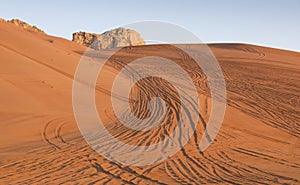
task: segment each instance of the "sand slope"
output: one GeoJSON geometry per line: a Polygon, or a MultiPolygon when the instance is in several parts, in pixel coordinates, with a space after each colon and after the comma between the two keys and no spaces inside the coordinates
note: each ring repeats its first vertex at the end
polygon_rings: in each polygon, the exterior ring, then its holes
{"type": "MultiPolygon", "coordinates": [[[[204,127],[199,127],[188,144],[171,158],[165,162],[145,167],[129,167],[114,163],[99,155],[90,148],[79,133],[72,111],[72,80],[78,63],[86,48],[67,40],[38,33],[32,33],[9,23],[0,22],[0,125],[0,184],[30,184],[57,184],[61,183],[98,184],[211,184],[300,184],[300,178],[300,93],[300,53],[243,44],[214,44],[209,46],[218,58],[226,79],[228,98],[228,106],[222,128],[214,143],[203,153],[199,152],[197,148],[204,127]]],[[[105,80],[98,80],[96,96],[98,107],[98,111],[111,120],[108,126],[112,132],[122,131],[117,137],[133,144],[147,145],[158,141],[171,131],[174,125],[166,124],[151,132],[142,134],[124,129],[118,124],[113,121],[111,109],[105,100],[109,97],[111,76],[116,75],[119,69],[113,64],[107,66],[105,80]]],[[[160,53],[167,56],[175,56],[176,52],[168,46],[161,45],[135,47],[123,50],[117,60],[125,62],[134,54],[142,56],[149,53],[160,53]]],[[[203,91],[202,99],[204,106],[200,108],[202,116],[207,120],[210,106],[209,94],[206,88],[199,83],[199,89],[203,91]]],[[[195,75],[195,81],[203,81],[204,77],[200,73],[195,75]]],[[[183,57],[184,62],[189,63],[189,57],[183,57]]]]}

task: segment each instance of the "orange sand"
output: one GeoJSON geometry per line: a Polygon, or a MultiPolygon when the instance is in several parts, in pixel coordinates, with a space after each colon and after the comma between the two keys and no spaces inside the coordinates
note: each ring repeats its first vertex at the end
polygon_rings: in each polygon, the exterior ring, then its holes
{"type": "MultiPolygon", "coordinates": [[[[38,33],[32,33],[9,23],[0,22],[0,122],[0,184],[44,184],[75,183],[84,184],[90,183],[101,184],[224,184],[300,184],[300,93],[300,53],[243,44],[215,44],[209,45],[219,61],[224,73],[227,86],[228,104],[224,121],[221,130],[214,143],[203,153],[199,152],[197,148],[204,128],[199,127],[188,144],[171,158],[161,163],[143,167],[129,167],[111,162],[98,154],[90,148],[82,137],[75,121],[72,108],[72,81],[78,63],[86,48],[67,40],[38,33]]],[[[107,67],[106,80],[98,80],[97,86],[104,90],[96,93],[99,112],[107,112],[108,118],[110,108],[104,100],[108,97],[110,78],[118,72],[113,65],[107,67]]],[[[159,52],[163,55],[170,56],[175,54],[168,46],[160,45],[135,47],[130,50],[122,50],[120,60],[126,61],[131,51],[142,56],[146,52],[159,52]]],[[[157,134],[145,135],[126,133],[119,135],[120,139],[124,139],[129,134],[133,134],[129,142],[143,144],[159,140],[164,132],[164,127],[160,127],[157,134]],[[140,137],[146,137],[145,143],[141,143],[140,137]]],[[[206,105],[200,108],[204,118],[208,118],[208,109],[210,108],[209,93],[203,88],[201,99],[206,105]]],[[[187,57],[185,62],[189,62],[187,57]]]]}

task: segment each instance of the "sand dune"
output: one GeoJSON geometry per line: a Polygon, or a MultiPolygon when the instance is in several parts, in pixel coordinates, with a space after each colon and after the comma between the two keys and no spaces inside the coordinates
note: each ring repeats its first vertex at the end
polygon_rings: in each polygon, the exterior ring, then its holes
{"type": "MultiPolygon", "coordinates": [[[[61,183],[78,184],[220,184],[300,184],[300,93],[300,53],[245,44],[213,44],[209,46],[218,59],[226,80],[228,104],[223,125],[214,143],[204,153],[198,150],[199,141],[203,134],[204,126],[199,124],[190,141],[172,157],[164,162],[142,167],[125,166],[108,160],[92,150],[80,134],[73,114],[72,101],[72,84],[76,68],[86,48],[67,40],[38,33],[32,33],[11,24],[0,22],[0,82],[1,86],[0,107],[0,184],[57,184],[61,183]]],[[[158,78],[150,80],[133,87],[132,98],[137,100],[137,104],[133,105],[134,114],[142,118],[147,117],[149,113],[146,108],[148,103],[147,98],[155,92],[169,102],[171,108],[167,110],[169,115],[160,126],[148,132],[141,132],[128,129],[115,120],[110,102],[111,84],[122,66],[136,56],[159,54],[165,57],[173,56],[175,60],[182,61],[198,86],[202,104],[199,109],[204,121],[208,121],[210,106],[210,95],[204,74],[193,70],[190,58],[180,54],[168,45],[150,45],[122,49],[116,57],[111,59],[103,71],[103,78],[97,80],[96,99],[98,112],[106,121],[106,128],[119,139],[134,145],[147,145],[158,142],[169,135],[174,130],[179,105],[177,101],[179,97],[168,83],[158,78]]],[[[101,51],[104,56],[105,51],[101,51]]]]}

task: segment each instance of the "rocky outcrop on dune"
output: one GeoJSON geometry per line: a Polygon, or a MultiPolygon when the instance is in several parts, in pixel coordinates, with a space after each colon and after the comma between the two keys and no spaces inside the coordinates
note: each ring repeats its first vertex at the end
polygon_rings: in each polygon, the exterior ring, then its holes
{"type": "Polygon", "coordinates": [[[18,26],[20,26],[27,30],[31,32],[34,32],[45,33],[44,31],[40,29],[33,25],[33,26],[25,22],[18,19],[14,19],[6,21],[9,23],[12,23],[18,26]]]}
{"type": "Polygon", "coordinates": [[[90,46],[94,40],[94,38],[95,40],[97,36],[96,36],[97,34],[90,33],[79,31],[81,32],[77,32],[73,33],[73,37],[72,41],[73,41],[80,44],[87,46],[90,46]]]}
{"type": "Polygon", "coordinates": [[[97,50],[101,49],[105,49],[119,47],[130,46],[145,45],[145,41],[142,38],[139,33],[133,30],[127,29],[121,27],[119,28],[108,31],[105,32],[101,34],[82,32],[83,31],[73,33],[73,37],[72,41],[92,48],[97,50]]]}

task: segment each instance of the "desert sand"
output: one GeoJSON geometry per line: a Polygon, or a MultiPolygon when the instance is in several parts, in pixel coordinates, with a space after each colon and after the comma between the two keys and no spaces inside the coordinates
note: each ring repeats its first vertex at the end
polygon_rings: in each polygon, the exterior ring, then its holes
{"type": "MultiPolygon", "coordinates": [[[[190,141],[170,159],[160,163],[142,167],[127,166],[110,161],[97,153],[88,145],[79,132],[73,113],[72,102],[72,84],[76,68],[87,47],[68,40],[39,33],[29,32],[20,27],[0,21],[0,120],[0,184],[58,184],[62,183],[73,184],[259,184],[300,184],[300,82],[300,53],[246,44],[209,44],[210,48],[216,56],[224,73],[227,89],[227,108],[223,124],[217,138],[207,150],[200,152],[197,147],[203,132],[203,126],[199,125],[190,141]]],[[[145,145],[159,141],[171,132],[176,121],[166,123],[150,132],[140,133],[125,129],[115,121],[109,102],[111,82],[120,69],[111,61],[111,65],[107,65],[102,78],[97,80],[96,99],[98,112],[108,120],[107,128],[120,139],[132,144],[145,145]]],[[[117,58],[121,62],[126,63],[133,54],[141,56],[151,53],[159,53],[164,57],[173,56],[175,61],[178,55],[169,45],[149,45],[132,47],[123,49],[117,58]]],[[[194,80],[199,82],[199,90],[203,104],[200,111],[205,121],[209,118],[210,101],[209,90],[205,85],[205,77],[200,73],[194,75],[194,80]]],[[[152,83],[159,83],[151,89],[156,92],[164,82],[157,80],[152,83]]],[[[186,64],[192,61],[187,57],[181,56],[186,64]]],[[[141,96],[141,103],[145,102],[145,97],[141,96]]],[[[174,100],[174,107],[175,115],[177,104],[174,100]]],[[[166,91],[161,94],[167,97],[166,91]]]]}

